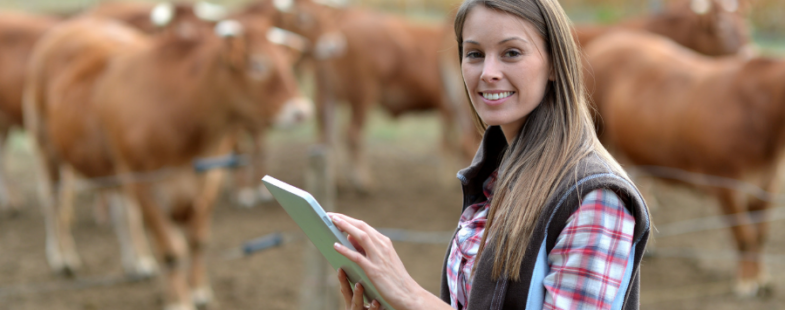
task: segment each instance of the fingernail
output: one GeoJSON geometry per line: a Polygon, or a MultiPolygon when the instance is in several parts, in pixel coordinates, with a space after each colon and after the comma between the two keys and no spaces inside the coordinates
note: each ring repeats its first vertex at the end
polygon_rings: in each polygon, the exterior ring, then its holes
{"type": "Polygon", "coordinates": [[[354,288],[357,289],[359,288],[360,283],[358,282],[359,283],[355,283],[354,288]]]}
{"type": "Polygon", "coordinates": [[[338,218],[340,217],[335,216],[333,216],[331,217],[333,222],[336,223],[342,222],[340,221],[342,220],[338,218]]]}
{"type": "Polygon", "coordinates": [[[376,300],[375,300],[372,302],[373,306],[373,307],[378,308],[380,305],[378,301],[376,300]]]}
{"type": "Polygon", "coordinates": [[[336,242],[335,244],[334,242],[334,247],[337,249],[342,247],[342,245],[340,243],[336,242]]]}

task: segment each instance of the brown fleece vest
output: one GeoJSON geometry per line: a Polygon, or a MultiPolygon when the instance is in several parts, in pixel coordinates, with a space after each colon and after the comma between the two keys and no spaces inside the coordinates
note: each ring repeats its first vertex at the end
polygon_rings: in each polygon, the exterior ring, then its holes
{"type": "MultiPolygon", "coordinates": [[[[595,154],[591,154],[577,164],[548,199],[527,247],[527,251],[521,264],[520,281],[512,281],[503,277],[496,280],[492,279],[493,255],[482,255],[476,269],[469,298],[468,310],[492,309],[526,309],[533,277],[538,256],[549,253],[553,248],[559,235],[566,225],[569,218],[579,207],[583,196],[594,190],[603,188],[612,190],[621,198],[629,212],[635,217],[635,228],[633,236],[634,249],[630,279],[625,293],[621,310],[639,309],[640,276],[639,271],[640,264],[648,239],[650,226],[648,210],[642,197],[633,183],[621,174],[613,171],[607,163],[595,154]],[[540,253],[543,247],[546,253],[540,253]]],[[[498,165],[506,145],[506,141],[500,129],[495,126],[488,128],[471,166],[458,172],[458,178],[462,181],[464,197],[463,204],[464,209],[482,197],[482,183],[498,165]]],[[[450,299],[445,270],[450,248],[448,248],[442,273],[441,298],[449,304],[450,299]]],[[[493,254],[494,249],[489,247],[483,250],[493,254]]]]}

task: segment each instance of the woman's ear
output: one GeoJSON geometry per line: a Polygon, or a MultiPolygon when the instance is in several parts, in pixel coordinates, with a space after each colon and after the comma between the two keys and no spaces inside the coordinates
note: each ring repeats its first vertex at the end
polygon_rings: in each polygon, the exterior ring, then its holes
{"type": "Polygon", "coordinates": [[[553,68],[553,67],[551,64],[549,71],[549,81],[555,81],[555,74],[553,68]]]}

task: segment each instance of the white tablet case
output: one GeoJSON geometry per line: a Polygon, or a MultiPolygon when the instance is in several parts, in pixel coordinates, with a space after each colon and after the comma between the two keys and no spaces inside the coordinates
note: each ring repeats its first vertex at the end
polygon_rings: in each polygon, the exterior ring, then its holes
{"type": "Polygon", "coordinates": [[[267,175],[262,180],[264,184],[280,204],[332,266],[336,270],[343,269],[352,284],[358,282],[362,284],[365,290],[366,301],[377,300],[385,310],[394,310],[380,295],[363,270],[356,264],[336,251],[333,246],[335,242],[339,242],[351,250],[356,251],[354,247],[332,222],[326,213],[310,193],[267,175]]]}

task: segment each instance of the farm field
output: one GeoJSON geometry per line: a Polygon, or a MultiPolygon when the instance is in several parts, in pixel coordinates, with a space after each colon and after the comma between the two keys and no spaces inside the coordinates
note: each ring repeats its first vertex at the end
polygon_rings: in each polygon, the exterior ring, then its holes
{"type": "MultiPolygon", "coordinates": [[[[123,277],[118,240],[111,225],[96,220],[92,193],[82,192],[77,196],[73,233],[84,266],[72,279],[53,274],[46,263],[44,218],[37,202],[34,166],[30,142],[24,132],[16,131],[3,151],[9,151],[2,159],[13,194],[24,203],[16,213],[0,210],[0,310],[100,310],[163,309],[162,278],[134,281],[123,277]]],[[[455,172],[462,167],[445,158],[440,149],[440,118],[431,112],[392,119],[378,109],[371,113],[365,138],[365,146],[376,188],[368,195],[357,194],[340,185],[336,202],[338,211],[363,220],[375,227],[430,232],[452,232],[460,215],[461,191],[455,172]]],[[[241,207],[230,197],[228,189],[219,199],[213,214],[208,271],[217,302],[208,309],[256,309],[289,310],[300,309],[301,289],[305,280],[303,255],[308,245],[295,224],[276,202],[268,202],[251,209],[241,207]],[[247,241],[273,233],[282,233],[288,237],[283,245],[247,257],[229,258],[228,254],[247,241]]],[[[732,294],[736,267],[736,248],[729,229],[725,228],[664,236],[653,235],[651,255],[642,262],[641,308],[677,310],[785,309],[785,226],[782,218],[771,222],[765,257],[772,285],[761,297],[743,299],[732,294]]],[[[683,185],[653,180],[652,188],[658,208],[651,210],[654,229],[668,234],[676,223],[720,216],[718,203],[699,190],[683,185]]],[[[305,188],[305,169],[316,135],[315,125],[312,121],[290,130],[273,130],[267,140],[267,173],[301,188],[305,188]]],[[[419,283],[438,295],[442,263],[447,243],[439,244],[394,243],[408,270],[419,283]]],[[[643,1],[601,0],[561,0],[571,17],[578,23],[611,23],[646,8],[643,1]]],[[[461,2],[453,0],[358,0],[351,3],[407,15],[411,19],[426,23],[440,22],[447,8],[455,8],[461,2]]],[[[771,12],[785,12],[783,0],[755,0],[770,7],[757,10],[753,16],[769,16],[753,37],[760,54],[785,58],[785,19],[771,12]]],[[[70,13],[102,1],[98,0],[0,0],[0,9],[70,13]]],[[[312,93],[313,82],[307,77],[300,82],[304,93],[312,93]]],[[[221,0],[213,2],[235,7],[249,0],[221,0]]],[[[346,124],[348,111],[341,109],[339,125],[346,124]]],[[[785,205],[774,205],[779,215],[785,214],[785,205]]],[[[784,178],[776,193],[785,194],[784,178]]],[[[339,185],[346,181],[339,177],[339,185]]]]}
{"type": "MultiPolygon", "coordinates": [[[[155,309],[161,307],[157,281],[111,283],[122,273],[117,242],[111,227],[97,224],[93,218],[90,195],[81,195],[82,206],[77,208],[74,233],[85,267],[75,281],[52,275],[45,262],[43,217],[34,203],[27,203],[17,216],[0,216],[0,309],[9,310],[155,309]],[[89,285],[102,280],[109,285],[89,285]]],[[[446,168],[439,165],[437,118],[431,115],[407,117],[396,122],[376,112],[368,140],[370,160],[379,189],[368,197],[340,190],[336,203],[339,211],[364,220],[375,227],[398,228],[422,231],[451,231],[459,217],[460,195],[459,183],[446,168]]],[[[642,270],[642,309],[779,309],[785,307],[785,278],[783,273],[785,229],[780,221],[772,223],[771,237],[766,249],[773,286],[771,294],[762,298],[747,300],[734,297],[731,290],[735,269],[732,239],[728,230],[715,230],[655,239],[657,256],[645,258],[642,270]],[[696,258],[690,254],[704,249],[704,255],[696,258]]],[[[248,240],[274,232],[296,233],[298,228],[274,201],[252,209],[239,208],[224,196],[215,210],[209,271],[218,302],[215,309],[297,309],[302,281],[304,240],[294,241],[249,257],[232,260],[224,260],[224,253],[248,240]]],[[[312,128],[307,126],[293,131],[275,132],[270,140],[270,174],[300,187],[304,186],[303,168],[307,163],[306,155],[310,145],[312,128]]],[[[718,215],[716,202],[705,198],[700,192],[680,186],[657,183],[655,188],[661,205],[652,215],[656,227],[680,221],[718,215]]],[[[397,242],[396,247],[410,273],[428,290],[438,293],[440,269],[446,244],[414,244],[397,242]]],[[[19,192],[30,202],[34,197],[30,157],[23,137],[17,135],[9,162],[11,179],[20,184],[19,192]]]]}

